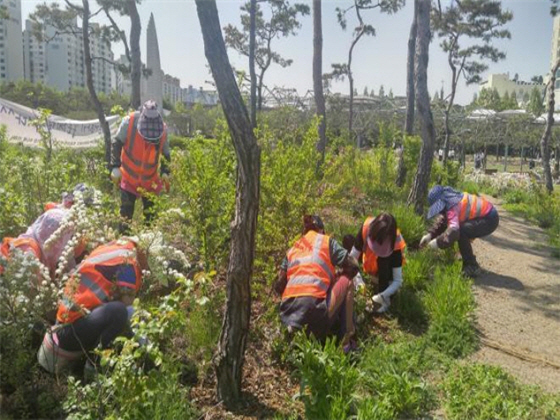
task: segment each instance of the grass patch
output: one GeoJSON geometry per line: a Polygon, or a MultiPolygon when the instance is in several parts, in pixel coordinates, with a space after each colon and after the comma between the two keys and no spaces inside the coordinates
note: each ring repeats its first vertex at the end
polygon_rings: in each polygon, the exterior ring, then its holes
{"type": "Polygon", "coordinates": [[[473,351],[478,343],[473,323],[473,315],[475,307],[474,299],[471,289],[471,282],[461,276],[459,263],[448,266],[436,268],[434,280],[428,287],[423,300],[430,320],[430,324],[427,334],[427,339],[431,341],[434,346],[447,355],[454,357],[464,357],[473,351]]]}
{"type": "Polygon", "coordinates": [[[444,408],[448,419],[476,419],[483,420],[506,419],[560,419],[560,396],[543,394],[538,388],[521,385],[510,375],[506,373],[500,368],[481,364],[472,365],[456,365],[448,374],[444,381],[442,386],[445,396],[444,408]]]}

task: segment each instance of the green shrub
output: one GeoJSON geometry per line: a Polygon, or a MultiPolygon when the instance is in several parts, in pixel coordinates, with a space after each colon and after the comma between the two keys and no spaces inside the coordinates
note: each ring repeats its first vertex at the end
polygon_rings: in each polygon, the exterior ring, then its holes
{"type": "Polygon", "coordinates": [[[334,339],[328,339],[323,347],[315,338],[308,339],[303,333],[299,333],[294,341],[296,345],[294,363],[297,368],[301,383],[300,394],[299,396],[303,402],[305,407],[306,419],[346,419],[352,413],[355,400],[354,388],[361,374],[348,356],[344,355],[334,339]]]}
{"type": "Polygon", "coordinates": [[[479,364],[471,365],[459,365],[450,371],[442,386],[445,396],[444,408],[449,419],[478,419],[482,420],[505,419],[553,419],[560,418],[560,397],[545,395],[535,387],[522,386],[510,375],[504,372],[501,368],[479,364]]]}
{"type": "Polygon", "coordinates": [[[461,276],[460,265],[457,263],[451,266],[436,268],[434,279],[426,291],[424,298],[424,303],[430,319],[430,324],[427,334],[429,340],[441,351],[453,357],[463,357],[473,351],[477,344],[476,334],[473,323],[474,300],[471,289],[471,282],[461,276]]]}
{"type": "Polygon", "coordinates": [[[416,214],[413,208],[404,204],[402,205],[392,205],[389,211],[396,219],[398,228],[399,228],[406,242],[408,247],[414,248],[418,247],[420,241],[425,232],[425,223],[423,217],[416,214]]]}
{"type": "Polygon", "coordinates": [[[231,144],[224,131],[218,139],[205,139],[200,136],[190,139],[183,151],[176,151],[173,155],[172,169],[173,181],[172,187],[176,192],[171,198],[161,197],[164,201],[162,207],[177,207],[184,215],[184,220],[181,232],[184,242],[189,243],[196,254],[195,259],[203,262],[207,271],[221,266],[227,257],[229,249],[230,223],[233,217],[235,194],[235,159],[231,144]]]}
{"type": "Polygon", "coordinates": [[[420,340],[398,340],[393,344],[387,344],[379,340],[374,340],[365,347],[358,367],[361,373],[359,380],[359,401],[357,405],[358,418],[372,419],[418,418],[428,413],[435,405],[435,392],[423,377],[424,373],[433,367],[435,362],[433,352],[420,340]]]}

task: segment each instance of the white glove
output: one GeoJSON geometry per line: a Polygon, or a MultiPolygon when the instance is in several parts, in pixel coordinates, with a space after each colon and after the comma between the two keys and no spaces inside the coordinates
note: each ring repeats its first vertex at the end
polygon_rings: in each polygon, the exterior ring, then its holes
{"type": "Polygon", "coordinates": [[[437,239],[435,239],[431,240],[428,244],[428,247],[432,249],[436,249],[436,250],[440,248],[438,247],[437,243],[437,239]]]}
{"type": "Polygon", "coordinates": [[[122,177],[122,176],[121,172],[119,168],[116,167],[112,169],[111,174],[111,180],[115,183],[121,182],[120,181],[122,177]]]}
{"type": "Polygon", "coordinates": [[[420,247],[421,248],[422,248],[428,244],[432,238],[430,233],[428,233],[422,237],[419,245],[420,247]]]}

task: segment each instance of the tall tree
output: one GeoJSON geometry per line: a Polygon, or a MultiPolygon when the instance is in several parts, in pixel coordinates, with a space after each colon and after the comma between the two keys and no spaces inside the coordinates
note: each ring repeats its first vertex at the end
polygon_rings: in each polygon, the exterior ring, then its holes
{"type": "Polygon", "coordinates": [[[431,110],[430,99],[428,88],[427,72],[429,59],[429,46],[431,37],[430,22],[431,0],[418,0],[417,21],[417,36],[415,60],[415,85],[416,105],[421,123],[421,129],[422,145],[416,174],[414,182],[408,198],[408,204],[414,206],[416,213],[421,214],[423,213],[424,202],[427,195],[433,159],[435,136],[435,131],[433,117],[431,110]]]}
{"type": "Polygon", "coordinates": [[[237,175],[235,217],[231,229],[231,245],[227,276],[227,294],[226,309],[215,364],[218,397],[230,409],[241,398],[241,383],[245,352],[249,329],[251,301],[251,280],[255,249],[255,237],[259,204],[260,176],[260,150],[255,137],[249,117],[228,58],[215,0],[196,0],[197,12],[203,35],[205,54],[210,66],[229,128],[237,158],[237,175]]]}
{"type": "Polygon", "coordinates": [[[319,140],[317,144],[317,149],[320,154],[319,166],[323,163],[324,159],[327,142],[326,133],[326,109],[323,88],[322,55],[323,44],[322,29],[322,5],[321,0],[313,0],[313,76],[314,96],[316,108],[316,113],[320,120],[318,130],[319,140]]]}
{"type": "MultiPolygon", "coordinates": [[[[89,0],[83,0],[80,5],[69,0],[65,0],[66,5],[65,9],[61,9],[58,3],[46,4],[39,4],[30,16],[30,20],[33,22],[34,30],[34,34],[38,39],[45,40],[45,27],[50,26],[56,30],[54,37],[65,35],[71,35],[81,40],[83,48],[83,55],[86,78],[86,85],[95,109],[103,133],[105,149],[105,158],[108,166],[110,161],[111,145],[111,134],[99,96],[95,90],[93,77],[92,64],[94,60],[105,60],[105,58],[92,55],[90,45],[90,35],[92,32],[90,21],[99,11],[91,12],[89,0]],[[76,25],[76,18],[80,18],[82,25],[81,32],[76,25]]],[[[98,26],[98,33],[110,31],[107,27],[98,26]]],[[[108,38],[103,38],[103,39],[109,44],[108,38]]]]}
{"type": "MultiPolygon", "coordinates": [[[[415,61],[415,53],[417,33],[417,17],[418,1],[414,0],[414,12],[408,41],[407,68],[407,86],[406,90],[407,94],[407,105],[404,131],[405,135],[410,136],[414,135],[415,103],[414,67],[415,61]]],[[[404,184],[406,176],[406,168],[404,160],[404,142],[403,142],[399,158],[396,183],[401,188],[404,184]]]]}
{"type": "Polygon", "coordinates": [[[338,21],[342,29],[346,31],[347,25],[347,17],[350,12],[354,11],[358,23],[353,32],[353,36],[348,53],[347,63],[341,64],[332,64],[333,70],[330,76],[340,79],[348,76],[349,86],[349,123],[348,121],[349,136],[353,138],[353,120],[354,114],[353,109],[355,92],[354,87],[354,79],[352,71],[352,66],[354,50],[359,41],[364,35],[375,36],[375,28],[371,25],[365,23],[362,14],[364,11],[378,8],[381,12],[388,13],[394,13],[400,9],[404,4],[404,0],[354,0],[352,5],[345,9],[338,7],[336,9],[338,21]]]}
{"type": "Polygon", "coordinates": [[[111,29],[108,35],[112,41],[121,41],[123,45],[128,64],[118,68],[123,74],[129,74],[131,82],[131,105],[133,109],[138,109],[141,104],[141,85],[142,67],[140,46],[141,24],[140,18],[137,7],[141,0],[97,0],[111,24],[109,28],[111,29]],[[130,37],[128,41],[125,31],[120,29],[112,14],[113,12],[117,12],[121,16],[129,16],[131,22],[130,37]]]}
{"type": "Polygon", "coordinates": [[[534,87],[531,92],[529,100],[527,106],[526,110],[530,113],[537,117],[541,116],[545,110],[544,99],[542,93],[538,87],[534,87]]]}
{"type": "Polygon", "coordinates": [[[253,129],[257,127],[257,119],[256,115],[257,109],[257,79],[255,65],[256,39],[256,22],[257,0],[250,0],[249,15],[250,20],[249,31],[249,62],[250,84],[250,116],[253,129]]]}
{"type": "Polygon", "coordinates": [[[450,113],[454,104],[459,80],[463,77],[467,85],[481,82],[480,74],[489,67],[482,61],[489,60],[496,62],[505,58],[505,53],[492,45],[493,39],[511,38],[510,32],[502,27],[514,17],[511,12],[502,10],[501,1],[497,0],[451,0],[450,4],[444,11],[441,7],[441,2],[438,1],[438,7],[432,11],[432,22],[436,33],[442,40],[440,45],[447,56],[449,66],[451,70],[451,92],[448,97],[447,107],[444,111],[445,134],[443,158],[444,164],[447,159],[451,138],[450,113]]]}
{"type": "Polygon", "coordinates": [[[554,122],[555,96],[555,91],[556,77],[557,73],[560,68],[560,58],[558,58],[551,69],[549,80],[546,87],[547,103],[546,125],[540,142],[543,168],[545,179],[545,185],[548,192],[552,194],[554,188],[553,185],[552,175],[550,163],[550,159],[551,151],[550,144],[552,129],[554,122]]]}
{"type": "MultiPolygon", "coordinates": [[[[272,41],[277,38],[295,35],[301,26],[298,17],[308,15],[311,9],[306,4],[298,3],[292,5],[286,0],[260,0],[254,4],[255,8],[255,61],[260,71],[257,77],[257,98],[258,110],[262,110],[264,77],[272,62],[286,68],[291,65],[293,60],[284,58],[278,53],[272,50],[272,41]],[[265,20],[260,4],[261,2],[270,6],[270,19],[265,20]]],[[[241,29],[230,24],[224,27],[226,45],[244,56],[249,57],[249,41],[251,30],[251,0],[241,7],[241,29]]]]}

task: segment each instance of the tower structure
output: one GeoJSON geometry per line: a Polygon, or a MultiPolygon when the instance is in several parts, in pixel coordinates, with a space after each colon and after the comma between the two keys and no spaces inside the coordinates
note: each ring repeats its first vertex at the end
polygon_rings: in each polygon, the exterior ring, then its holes
{"type": "Polygon", "coordinates": [[[152,99],[156,101],[161,109],[163,109],[163,83],[164,75],[161,67],[158,41],[154,17],[152,12],[147,28],[147,67],[151,73],[147,78],[146,92],[143,101],[150,99],[152,99]]]}

